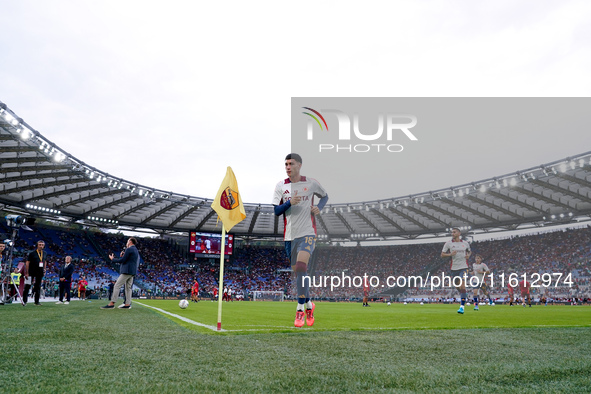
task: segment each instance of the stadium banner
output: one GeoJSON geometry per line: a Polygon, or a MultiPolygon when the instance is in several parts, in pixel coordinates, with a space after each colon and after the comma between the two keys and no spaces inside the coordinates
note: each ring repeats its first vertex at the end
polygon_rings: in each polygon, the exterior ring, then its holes
{"type": "Polygon", "coordinates": [[[291,101],[291,150],[303,157],[302,174],[315,178],[323,185],[330,197],[329,204],[387,200],[397,196],[426,192],[424,185],[426,179],[432,190],[503,174],[585,152],[591,144],[591,135],[588,131],[591,124],[591,98],[333,98],[293,97],[291,101]]]}

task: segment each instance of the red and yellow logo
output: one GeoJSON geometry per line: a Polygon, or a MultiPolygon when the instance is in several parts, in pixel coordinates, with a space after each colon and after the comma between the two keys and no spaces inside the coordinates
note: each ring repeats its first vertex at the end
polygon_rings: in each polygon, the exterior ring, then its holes
{"type": "Polygon", "coordinates": [[[227,187],[222,193],[220,197],[220,206],[225,209],[230,210],[237,208],[239,205],[238,193],[234,191],[229,187],[227,187]]]}

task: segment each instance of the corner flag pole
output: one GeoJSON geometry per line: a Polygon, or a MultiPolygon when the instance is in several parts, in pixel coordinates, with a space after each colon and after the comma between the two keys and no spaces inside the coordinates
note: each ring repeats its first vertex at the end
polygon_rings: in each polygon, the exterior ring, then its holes
{"type": "Polygon", "coordinates": [[[218,314],[217,327],[217,331],[221,331],[222,311],[222,306],[223,280],[224,270],[225,248],[225,242],[226,232],[225,227],[222,222],[222,230],[220,262],[220,269],[218,285],[218,314]]]}
{"type": "Polygon", "coordinates": [[[224,261],[225,253],[226,229],[229,231],[237,224],[246,218],[245,210],[238,189],[238,185],[234,174],[231,167],[227,167],[226,175],[214,200],[210,206],[218,215],[218,220],[222,220],[221,256],[220,254],[220,271],[218,285],[218,315],[217,330],[221,332],[222,304],[224,261]]]}

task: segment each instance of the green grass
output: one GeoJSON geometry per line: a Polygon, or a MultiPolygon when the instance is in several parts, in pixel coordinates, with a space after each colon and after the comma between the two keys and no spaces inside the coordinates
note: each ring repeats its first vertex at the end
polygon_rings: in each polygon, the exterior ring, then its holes
{"type": "MultiPolygon", "coordinates": [[[[457,315],[455,305],[395,305],[373,304],[371,308],[362,308],[360,304],[319,303],[316,310],[317,322],[313,328],[292,329],[295,303],[224,303],[223,329],[232,330],[221,333],[195,326],[136,303],[131,310],[99,310],[100,303],[74,301],[69,306],[46,304],[40,307],[12,305],[0,307],[0,342],[3,352],[0,362],[0,392],[355,392],[363,391],[382,392],[588,392],[591,385],[591,307],[551,306],[522,307],[486,306],[476,313],[469,306],[464,315],[457,315]]],[[[217,319],[217,304],[206,301],[181,310],[175,301],[139,301],[214,327],[217,319]]]]}
{"type": "MultiPolygon", "coordinates": [[[[384,330],[425,329],[492,328],[543,327],[565,327],[582,326],[591,327],[591,307],[574,307],[561,305],[528,307],[499,305],[492,306],[482,305],[479,311],[474,311],[472,306],[466,306],[465,315],[456,314],[459,305],[425,304],[394,304],[372,303],[370,308],[363,308],[360,303],[340,303],[318,302],[316,309],[317,320],[314,327],[299,329],[292,326],[295,315],[295,302],[237,302],[229,303],[223,302],[222,328],[230,333],[285,332],[312,331],[384,330]]],[[[204,301],[193,303],[185,310],[180,309],[176,301],[149,300],[142,303],[212,327],[216,328],[218,306],[217,302],[204,301]]],[[[211,329],[194,326],[166,315],[180,324],[203,333],[212,333],[211,329]]]]}

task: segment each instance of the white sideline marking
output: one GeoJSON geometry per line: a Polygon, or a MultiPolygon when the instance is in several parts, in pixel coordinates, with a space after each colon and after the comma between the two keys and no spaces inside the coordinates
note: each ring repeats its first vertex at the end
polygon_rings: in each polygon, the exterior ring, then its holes
{"type": "MultiPolygon", "coordinates": [[[[202,327],[218,332],[217,328],[216,326],[212,326],[197,322],[176,314],[171,313],[159,308],[147,305],[137,301],[134,302],[138,304],[146,307],[151,308],[162,313],[173,317],[188,323],[194,325],[202,327]]],[[[228,330],[222,329],[219,331],[224,332],[228,330]]]]}

